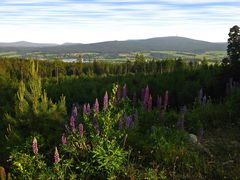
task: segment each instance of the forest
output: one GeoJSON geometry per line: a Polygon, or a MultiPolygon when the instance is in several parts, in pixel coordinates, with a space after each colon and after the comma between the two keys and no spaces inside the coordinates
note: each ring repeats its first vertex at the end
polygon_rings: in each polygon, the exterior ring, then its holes
{"type": "Polygon", "coordinates": [[[19,58],[0,57],[0,179],[132,179],[238,179],[240,175],[240,138],[239,134],[240,126],[240,70],[240,32],[238,26],[234,26],[230,29],[226,56],[221,62],[209,63],[205,58],[201,61],[186,61],[182,58],[155,59],[149,60],[142,54],[136,54],[134,61],[116,62],[95,61],[87,63],[81,62],[64,62],[59,60],[49,61],[19,58]]]}

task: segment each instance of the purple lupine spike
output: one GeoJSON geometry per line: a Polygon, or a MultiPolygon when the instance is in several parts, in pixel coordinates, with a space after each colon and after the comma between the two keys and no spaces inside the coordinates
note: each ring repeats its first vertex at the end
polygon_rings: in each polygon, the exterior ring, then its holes
{"type": "Polygon", "coordinates": [[[124,84],[123,89],[123,98],[126,98],[127,96],[127,86],[128,85],[124,84]]]}
{"type": "Polygon", "coordinates": [[[77,118],[78,110],[77,105],[74,104],[72,110],[72,114],[71,115],[75,118],[77,118]]]}
{"type": "Polygon", "coordinates": [[[133,97],[133,105],[136,105],[137,101],[137,97],[136,92],[134,92],[133,97]]]}
{"type": "Polygon", "coordinates": [[[162,98],[163,97],[159,96],[157,98],[157,107],[158,111],[161,111],[162,105],[162,98]]]}
{"type": "Polygon", "coordinates": [[[128,116],[126,119],[125,124],[126,128],[130,128],[130,127],[132,124],[132,116],[128,116]]]}
{"type": "Polygon", "coordinates": [[[35,158],[38,154],[38,147],[37,140],[34,136],[33,140],[32,145],[33,152],[35,156],[35,158]]]}
{"type": "Polygon", "coordinates": [[[85,115],[89,112],[87,112],[87,107],[85,103],[83,106],[83,115],[85,115]]]}
{"type": "Polygon", "coordinates": [[[169,96],[168,95],[168,90],[166,90],[164,98],[164,110],[166,110],[167,109],[169,96]]]}
{"type": "Polygon", "coordinates": [[[149,98],[149,90],[148,85],[145,89],[144,96],[144,106],[146,110],[147,110],[149,98]]]}
{"type": "Polygon", "coordinates": [[[119,100],[121,97],[121,87],[118,83],[117,85],[117,99],[119,100]]]}
{"type": "Polygon", "coordinates": [[[94,106],[94,111],[96,114],[99,113],[99,106],[98,99],[96,98],[94,106]]]}
{"type": "Polygon", "coordinates": [[[84,131],[83,124],[81,122],[79,125],[79,132],[81,139],[83,137],[84,131]]]}
{"type": "Polygon", "coordinates": [[[70,120],[70,127],[73,129],[71,130],[75,130],[76,120],[73,115],[72,117],[71,115],[70,120]]]}
{"type": "Polygon", "coordinates": [[[87,105],[87,113],[90,114],[91,112],[91,108],[89,102],[87,105]]]}
{"type": "Polygon", "coordinates": [[[92,121],[92,123],[96,130],[98,127],[98,122],[96,118],[94,117],[92,121]]]}
{"type": "Polygon", "coordinates": [[[59,154],[57,147],[55,147],[54,158],[54,162],[55,164],[59,163],[60,159],[59,154]]]}
{"type": "Polygon", "coordinates": [[[152,97],[150,93],[148,101],[148,111],[149,113],[152,109],[152,97]]]}
{"type": "Polygon", "coordinates": [[[108,95],[107,90],[105,93],[103,103],[104,101],[103,105],[105,112],[108,108],[108,95]]]}
{"type": "Polygon", "coordinates": [[[67,141],[65,134],[62,134],[61,140],[63,145],[64,145],[68,142],[67,141]]]}

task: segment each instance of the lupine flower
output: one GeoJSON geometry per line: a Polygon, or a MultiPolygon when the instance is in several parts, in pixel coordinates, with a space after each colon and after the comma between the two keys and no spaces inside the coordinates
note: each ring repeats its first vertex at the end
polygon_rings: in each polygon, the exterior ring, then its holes
{"type": "Polygon", "coordinates": [[[74,104],[72,110],[72,114],[71,115],[75,118],[77,118],[78,110],[77,105],[74,104]]]}
{"type": "Polygon", "coordinates": [[[32,145],[33,152],[35,156],[36,157],[38,153],[38,149],[37,140],[34,136],[33,140],[32,145]]]}
{"type": "Polygon", "coordinates": [[[83,137],[84,131],[83,124],[81,122],[79,125],[79,132],[81,139],[83,137]]]}
{"type": "Polygon", "coordinates": [[[117,99],[120,99],[121,97],[121,87],[118,83],[117,88],[117,99]]]}
{"type": "Polygon", "coordinates": [[[145,89],[144,96],[144,106],[146,110],[148,106],[149,96],[149,90],[148,85],[145,89]]]}
{"type": "Polygon", "coordinates": [[[87,112],[87,107],[85,103],[83,106],[83,115],[85,115],[89,112],[87,112]]]}
{"type": "Polygon", "coordinates": [[[123,98],[126,98],[127,94],[127,86],[128,85],[124,84],[123,89],[123,98]]]}
{"type": "Polygon", "coordinates": [[[128,116],[126,119],[125,124],[126,128],[129,128],[131,126],[133,121],[132,120],[132,116],[128,116]]]}
{"type": "Polygon", "coordinates": [[[166,110],[168,105],[168,91],[165,92],[164,103],[164,110],[166,110]]]}
{"type": "Polygon", "coordinates": [[[57,147],[55,147],[54,158],[54,163],[57,164],[60,160],[60,159],[57,147]]]}
{"type": "Polygon", "coordinates": [[[157,100],[157,108],[160,112],[161,110],[162,106],[161,108],[162,104],[162,97],[161,96],[159,97],[158,95],[157,100]]]}
{"type": "Polygon", "coordinates": [[[63,144],[65,145],[67,142],[67,140],[65,134],[62,134],[62,139],[61,137],[62,143],[63,144]]]}
{"type": "Polygon", "coordinates": [[[76,120],[72,115],[70,118],[70,125],[73,131],[75,128],[76,120]]]}
{"type": "Polygon", "coordinates": [[[105,112],[108,108],[108,95],[107,90],[105,93],[103,103],[104,101],[103,105],[105,112]]]}
{"type": "Polygon", "coordinates": [[[152,98],[151,93],[148,100],[148,111],[150,112],[152,109],[152,98]]]}
{"type": "Polygon", "coordinates": [[[94,106],[94,110],[96,114],[99,113],[99,106],[98,99],[96,98],[94,106]]]}
{"type": "Polygon", "coordinates": [[[91,112],[90,104],[88,102],[87,107],[87,113],[90,114],[91,112]]]}
{"type": "Polygon", "coordinates": [[[98,122],[95,117],[94,116],[92,123],[93,125],[97,130],[98,126],[98,122]]]}

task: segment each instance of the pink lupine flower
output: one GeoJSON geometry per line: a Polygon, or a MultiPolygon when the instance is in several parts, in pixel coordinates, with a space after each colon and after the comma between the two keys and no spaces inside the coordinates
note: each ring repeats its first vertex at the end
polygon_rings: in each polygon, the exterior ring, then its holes
{"type": "Polygon", "coordinates": [[[94,110],[96,114],[99,113],[99,106],[98,99],[96,98],[94,106],[94,110]]]}
{"type": "Polygon", "coordinates": [[[144,94],[144,106],[146,110],[148,106],[149,96],[149,90],[148,85],[145,89],[144,94]]]}
{"type": "Polygon", "coordinates": [[[67,140],[65,134],[62,134],[62,139],[61,137],[62,143],[64,146],[67,142],[67,140]]]}
{"type": "Polygon", "coordinates": [[[32,143],[33,154],[34,152],[35,158],[37,156],[38,152],[37,138],[36,140],[35,136],[32,143]]]}
{"type": "Polygon", "coordinates": [[[54,163],[57,164],[60,160],[60,159],[57,147],[55,147],[54,158],[54,163]]]}
{"type": "Polygon", "coordinates": [[[126,98],[127,94],[127,86],[128,85],[124,84],[123,89],[123,98],[126,98]]]}
{"type": "Polygon", "coordinates": [[[75,128],[76,120],[73,115],[72,117],[71,115],[70,120],[70,125],[73,131],[75,128]]]}
{"type": "Polygon", "coordinates": [[[87,112],[87,107],[85,103],[83,106],[83,115],[85,115],[89,112],[87,112]]]}
{"type": "Polygon", "coordinates": [[[158,111],[161,111],[162,106],[161,108],[162,104],[162,97],[161,96],[159,97],[158,95],[157,100],[157,107],[158,111]]]}
{"type": "Polygon", "coordinates": [[[164,103],[164,110],[166,110],[168,105],[168,97],[169,99],[168,95],[168,91],[165,92],[164,103]]]}
{"type": "Polygon", "coordinates": [[[104,97],[104,103],[103,104],[105,112],[108,108],[108,94],[106,90],[104,97]]]}
{"type": "Polygon", "coordinates": [[[74,104],[72,110],[72,116],[76,118],[78,113],[78,110],[77,105],[74,104]]]}
{"type": "Polygon", "coordinates": [[[150,93],[148,101],[148,111],[150,112],[152,109],[152,97],[150,93]]]}
{"type": "Polygon", "coordinates": [[[87,107],[87,113],[90,114],[91,112],[90,104],[88,102],[87,107]]]}
{"type": "Polygon", "coordinates": [[[84,131],[83,124],[81,122],[79,125],[79,132],[81,139],[83,137],[84,131]]]}

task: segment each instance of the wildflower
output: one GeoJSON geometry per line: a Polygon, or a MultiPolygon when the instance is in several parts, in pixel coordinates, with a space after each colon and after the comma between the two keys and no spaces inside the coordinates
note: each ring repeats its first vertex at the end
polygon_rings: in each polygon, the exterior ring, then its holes
{"type": "Polygon", "coordinates": [[[98,99],[96,98],[94,106],[94,110],[96,114],[99,113],[99,106],[98,99]]]}
{"type": "Polygon", "coordinates": [[[60,159],[57,147],[55,147],[54,158],[54,163],[57,164],[60,160],[60,159]]]}
{"type": "Polygon", "coordinates": [[[103,102],[105,102],[103,104],[105,112],[108,108],[108,95],[107,90],[105,93],[103,102]]]}
{"type": "Polygon", "coordinates": [[[83,136],[84,131],[83,128],[83,124],[81,122],[79,125],[79,132],[81,139],[83,136]]]}
{"type": "Polygon", "coordinates": [[[78,110],[77,105],[74,104],[72,110],[72,114],[71,115],[75,118],[77,118],[78,110]]]}
{"type": "Polygon", "coordinates": [[[132,116],[128,116],[125,121],[126,128],[128,128],[132,125],[133,121],[132,120],[132,116]]]}
{"type": "Polygon", "coordinates": [[[67,140],[65,134],[62,134],[62,139],[61,137],[62,143],[64,146],[67,142],[67,140]]]}
{"type": "Polygon", "coordinates": [[[168,91],[165,92],[164,103],[164,110],[166,110],[168,105],[168,91]]]}
{"type": "Polygon", "coordinates": [[[205,94],[202,99],[202,104],[205,105],[206,105],[207,101],[207,96],[205,94]]]}
{"type": "Polygon", "coordinates": [[[83,107],[83,115],[86,115],[88,113],[86,104],[84,104],[83,107]]]}
{"type": "Polygon", "coordinates": [[[149,96],[149,90],[148,85],[145,89],[144,94],[144,106],[146,110],[148,106],[149,96]]]}
{"type": "Polygon", "coordinates": [[[70,120],[70,125],[73,131],[75,128],[76,120],[73,115],[72,117],[71,115],[70,120]]]}
{"type": "Polygon", "coordinates": [[[87,113],[90,114],[91,112],[90,104],[88,102],[87,107],[87,113]]]}
{"type": "Polygon", "coordinates": [[[162,98],[163,97],[159,96],[157,98],[157,108],[160,112],[161,110],[162,102],[162,98]]]}
{"type": "Polygon", "coordinates": [[[32,144],[33,152],[35,156],[36,157],[38,153],[38,150],[37,139],[34,137],[32,144]]]}
{"type": "Polygon", "coordinates": [[[123,89],[123,98],[126,98],[127,94],[127,86],[128,85],[124,84],[123,89]]]}
{"type": "Polygon", "coordinates": [[[121,118],[119,121],[118,128],[121,129],[123,128],[123,122],[121,118]]]}
{"type": "Polygon", "coordinates": [[[148,111],[150,112],[152,109],[152,98],[151,93],[148,100],[148,111]]]}

